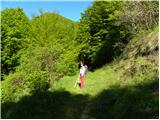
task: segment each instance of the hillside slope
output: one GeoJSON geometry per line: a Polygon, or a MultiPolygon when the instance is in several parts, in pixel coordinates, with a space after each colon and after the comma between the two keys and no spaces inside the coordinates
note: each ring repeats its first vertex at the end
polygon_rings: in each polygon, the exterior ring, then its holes
{"type": "Polygon", "coordinates": [[[49,90],[27,95],[22,97],[19,101],[15,102],[10,102],[2,103],[2,111],[6,114],[2,114],[3,118],[53,118],[105,118],[142,118],[159,118],[159,95],[158,64],[158,27],[153,31],[149,31],[138,35],[131,40],[126,47],[121,57],[109,64],[104,65],[103,67],[92,72],[89,71],[85,79],[85,88],[81,89],[77,87],[73,87],[78,78],[78,73],[74,76],[65,76],[58,80],[52,80],[52,85],[49,90]]]}
{"type": "MultiPolygon", "coordinates": [[[[124,50],[124,51],[120,57],[120,58],[116,60],[110,64],[107,64],[103,67],[93,72],[88,72],[85,79],[86,84],[85,88],[80,91],[83,93],[94,94],[99,92],[99,90],[96,90],[96,85],[102,89],[106,88],[108,84],[112,85],[120,83],[123,84],[122,76],[132,80],[142,72],[143,72],[151,73],[158,72],[158,28],[157,28],[152,32],[147,32],[143,34],[138,35],[130,41],[124,50]],[[118,81],[122,80],[121,82],[118,81]]],[[[54,82],[53,89],[63,89],[67,90],[71,92],[74,92],[79,91],[74,88],[74,84],[78,79],[78,74],[75,76],[67,76],[59,80],[54,82]]],[[[142,80],[146,75],[147,74],[143,73],[142,73],[142,80]]],[[[135,81],[132,82],[135,84],[135,81]]],[[[129,82],[129,80],[126,81],[129,82]]]]}
{"type": "Polygon", "coordinates": [[[149,31],[144,33],[140,33],[129,42],[123,53],[120,58],[116,60],[110,64],[106,64],[104,67],[93,72],[88,72],[85,79],[85,88],[81,89],[73,86],[78,78],[78,74],[75,76],[70,77],[70,76],[66,77],[54,82],[51,91],[58,90],[65,90],[73,94],[77,94],[88,95],[91,97],[91,101],[87,105],[85,109],[85,114],[81,117],[88,118],[158,118],[158,95],[159,97],[158,88],[158,46],[158,28],[155,28],[153,32],[149,31]]]}

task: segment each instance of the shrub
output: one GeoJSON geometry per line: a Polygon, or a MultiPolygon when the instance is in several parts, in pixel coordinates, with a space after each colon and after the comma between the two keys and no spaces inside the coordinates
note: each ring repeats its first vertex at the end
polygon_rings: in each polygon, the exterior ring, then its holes
{"type": "Polygon", "coordinates": [[[8,101],[16,101],[27,92],[27,86],[25,78],[25,74],[21,72],[17,72],[13,74],[11,73],[6,77],[4,81],[2,81],[1,94],[1,98],[3,104],[4,100],[5,102],[8,101]]]}
{"type": "Polygon", "coordinates": [[[49,86],[49,82],[47,72],[43,71],[36,71],[28,75],[26,79],[27,79],[28,85],[29,88],[32,93],[38,93],[43,92],[47,90],[49,86]]]}

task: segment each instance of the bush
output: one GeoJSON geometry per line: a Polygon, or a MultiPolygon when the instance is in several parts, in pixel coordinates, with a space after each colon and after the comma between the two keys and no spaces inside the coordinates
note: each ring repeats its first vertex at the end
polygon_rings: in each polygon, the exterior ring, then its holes
{"type": "Polygon", "coordinates": [[[8,101],[16,101],[27,92],[27,86],[25,78],[25,74],[21,72],[17,72],[13,74],[11,73],[6,77],[4,81],[0,81],[2,82],[1,93],[2,93],[1,96],[2,104],[5,100],[5,102],[8,101]]]}
{"type": "Polygon", "coordinates": [[[28,75],[23,72],[17,72],[13,74],[10,73],[5,79],[5,81],[2,81],[2,87],[1,89],[2,93],[1,100],[2,98],[2,103],[8,101],[17,101],[23,96],[27,94],[34,93],[43,92],[47,90],[49,86],[49,83],[48,76],[47,72],[41,71],[35,71],[35,72],[28,74],[28,75]]]}
{"type": "Polygon", "coordinates": [[[61,56],[59,60],[57,62],[55,67],[57,68],[55,68],[57,72],[62,74],[63,75],[70,75],[68,76],[73,75],[75,75],[77,70],[77,60],[76,62],[77,55],[77,51],[75,48],[73,51],[69,51],[61,56]]]}
{"type": "Polygon", "coordinates": [[[35,71],[35,72],[28,75],[27,78],[28,86],[31,92],[34,93],[38,93],[46,91],[49,87],[49,82],[47,72],[41,71],[35,71]]]}

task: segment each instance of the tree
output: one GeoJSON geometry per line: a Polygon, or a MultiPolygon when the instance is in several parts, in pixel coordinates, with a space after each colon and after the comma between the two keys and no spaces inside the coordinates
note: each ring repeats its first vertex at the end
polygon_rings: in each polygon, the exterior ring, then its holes
{"type": "Polygon", "coordinates": [[[2,57],[1,61],[2,69],[2,78],[3,76],[3,75],[7,74],[11,71],[15,70],[15,68],[19,63],[20,52],[19,51],[24,48],[27,47],[27,43],[29,42],[29,20],[25,14],[24,13],[22,9],[18,8],[14,9],[10,8],[6,8],[8,9],[4,9],[1,14],[1,45],[2,57]]]}
{"type": "Polygon", "coordinates": [[[123,49],[129,41],[135,34],[141,30],[148,30],[154,28],[155,24],[156,26],[158,22],[158,1],[131,1],[133,2],[125,1],[94,1],[92,5],[82,14],[80,22],[78,34],[77,39],[77,43],[82,45],[80,46],[82,46],[78,59],[82,59],[92,66],[93,67],[100,67],[107,62],[111,61],[116,57],[120,55],[123,49]]]}
{"type": "Polygon", "coordinates": [[[122,5],[123,2],[119,2],[117,1],[113,2],[113,1],[108,2],[104,1],[97,1],[99,2],[94,2],[92,6],[87,9],[82,15],[82,17],[80,21],[79,31],[78,34],[77,41],[79,44],[83,44],[79,55],[79,59],[83,59],[89,64],[94,67],[99,67],[105,63],[111,61],[113,58],[115,54],[115,47],[114,49],[115,43],[116,43],[123,39],[121,34],[123,30],[123,27],[118,24],[116,24],[116,20],[118,19],[118,14],[121,9],[122,5]]]}

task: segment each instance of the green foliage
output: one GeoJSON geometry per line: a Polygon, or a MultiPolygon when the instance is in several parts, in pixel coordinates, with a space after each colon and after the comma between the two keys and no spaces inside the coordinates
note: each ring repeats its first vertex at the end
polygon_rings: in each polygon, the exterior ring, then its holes
{"type": "Polygon", "coordinates": [[[49,87],[49,83],[48,76],[47,72],[40,71],[36,71],[28,75],[26,79],[27,79],[28,85],[29,83],[28,87],[32,93],[38,93],[46,91],[49,87]]]}
{"type": "Polygon", "coordinates": [[[92,67],[98,67],[108,62],[112,61],[114,57],[118,57],[122,52],[126,45],[129,41],[138,31],[143,30],[148,30],[154,28],[156,24],[157,26],[158,20],[158,1],[139,1],[141,2],[136,1],[132,2],[126,1],[127,2],[119,1],[97,1],[92,3],[94,4],[86,10],[81,19],[77,38],[77,42],[80,44],[85,44],[82,48],[79,54],[79,59],[83,59],[89,63],[92,67]]]}
{"type": "Polygon", "coordinates": [[[28,90],[25,88],[27,88],[26,85],[25,74],[21,72],[17,72],[13,74],[9,74],[1,84],[2,84],[1,91],[1,101],[2,103],[8,101],[18,101],[20,97],[27,93],[28,90]]]}
{"type": "Polygon", "coordinates": [[[158,29],[157,25],[158,1],[142,1],[138,2],[120,1],[94,1],[92,5],[83,13],[79,24],[63,17],[56,13],[45,13],[41,10],[39,16],[34,16],[30,21],[25,15],[22,9],[6,9],[2,11],[2,70],[2,74],[9,74],[4,77],[4,81],[1,81],[2,85],[1,89],[2,93],[1,97],[2,103],[2,118],[157,118],[158,116],[158,63],[158,29]],[[77,62],[82,59],[89,67],[96,68],[103,66],[102,68],[88,73],[85,77],[85,85],[84,89],[77,88],[73,87],[79,78],[77,62]],[[104,65],[107,61],[112,63],[104,65]]]}
{"type": "Polygon", "coordinates": [[[29,36],[29,20],[25,14],[24,14],[23,10],[19,8],[15,9],[13,9],[9,8],[11,9],[6,9],[2,11],[1,16],[2,21],[1,22],[1,41],[2,47],[1,45],[2,55],[1,63],[2,67],[2,77],[3,79],[3,75],[7,74],[11,71],[15,70],[15,68],[18,64],[19,66],[19,59],[21,55],[19,52],[22,49],[26,47],[27,47],[27,43],[28,43],[30,39],[29,36]]]}
{"type": "Polygon", "coordinates": [[[157,28],[152,31],[148,31],[143,34],[141,33],[137,34],[137,36],[133,38],[125,48],[121,57],[121,58],[93,72],[89,72],[85,77],[85,88],[83,89],[73,87],[75,82],[77,79],[78,75],[70,77],[66,76],[61,79],[53,84],[52,89],[53,91],[61,89],[64,89],[74,94],[89,94],[91,97],[86,106],[83,113],[82,118],[105,118],[109,119],[116,118],[114,119],[121,118],[151,118],[158,118],[158,109],[159,111],[158,105],[159,101],[158,88],[159,83],[158,76],[158,51],[157,47],[158,39],[158,33],[157,28]],[[148,53],[150,54],[143,54],[138,51],[144,51],[148,53]],[[127,58],[125,54],[129,55],[127,58]],[[140,47],[134,47],[138,45],[140,47]]]}
{"type": "MultiPolygon", "coordinates": [[[[77,25],[73,22],[55,13],[44,13],[39,16],[36,16],[31,20],[29,25],[31,29],[28,32],[30,36],[30,41],[27,47],[14,55],[21,55],[19,59],[20,64],[16,69],[14,73],[10,73],[9,75],[5,77],[5,80],[3,84],[2,97],[3,101],[14,101],[18,99],[22,96],[26,94],[43,92],[47,90],[51,82],[55,80],[56,79],[58,79],[66,74],[69,75],[74,75],[76,70],[76,55],[78,51],[72,49],[76,47],[76,46],[74,41],[76,33],[76,29],[77,25]],[[16,84],[14,85],[11,84],[17,79],[24,82],[21,87],[16,84]],[[10,94],[13,94],[12,97],[10,97],[10,94]]],[[[20,45],[22,48],[22,44],[17,44],[20,45]]]]}
{"type": "Polygon", "coordinates": [[[119,63],[115,69],[117,72],[120,71],[122,76],[127,75],[132,76],[132,77],[136,75],[134,74],[139,74],[140,76],[146,74],[152,73],[154,74],[155,72],[155,76],[157,75],[158,71],[158,30],[157,32],[158,28],[157,26],[155,29],[151,31],[149,30],[150,31],[141,32],[134,37],[128,44],[123,51],[123,52],[120,57],[116,61],[119,63]]]}
{"type": "Polygon", "coordinates": [[[1,99],[2,97],[2,103],[8,101],[18,101],[22,96],[27,95],[31,93],[37,93],[42,92],[47,90],[49,86],[48,74],[46,72],[40,71],[36,71],[29,74],[25,74],[25,72],[17,72],[8,76],[7,77],[2,83],[2,94],[1,99]]]}
{"type": "Polygon", "coordinates": [[[123,39],[125,35],[122,36],[121,34],[124,30],[123,26],[116,24],[117,19],[118,19],[117,15],[121,9],[122,5],[122,2],[109,2],[101,1],[99,2],[94,2],[92,6],[88,8],[82,16],[80,23],[79,32],[77,39],[78,43],[82,44],[86,44],[82,48],[79,55],[79,59],[84,59],[95,68],[100,66],[107,62],[111,61],[113,58],[115,54],[115,43],[117,43],[123,39]]]}
{"type": "Polygon", "coordinates": [[[130,27],[130,31],[132,34],[136,34],[138,31],[143,30],[147,30],[151,29],[155,27],[155,25],[158,25],[158,12],[159,8],[158,10],[159,5],[158,1],[143,1],[137,2],[139,1],[130,2],[132,1],[127,1],[126,3],[125,1],[122,11],[122,16],[120,16],[120,21],[129,27],[130,27]]]}
{"type": "Polygon", "coordinates": [[[77,49],[74,49],[74,50],[66,52],[67,53],[63,54],[57,62],[55,68],[56,66],[56,71],[62,73],[64,75],[76,75],[74,74],[78,72],[76,72],[78,67],[77,66],[77,60],[76,60],[78,52],[77,53],[77,49]]]}
{"type": "Polygon", "coordinates": [[[31,21],[31,34],[33,39],[33,43],[34,43],[39,46],[43,46],[41,47],[48,45],[52,45],[52,47],[55,47],[56,44],[61,44],[63,48],[68,48],[68,46],[72,46],[74,42],[76,26],[76,23],[72,22],[72,21],[65,18],[61,16],[56,13],[41,13],[41,15],[39,16],[35,16],[31,21]]]}
{"type": "Polygon", "coordinates": [[[34,17],[31,23],[32,32],[31,32],[34,45],[33,46],[35,47],[29,47],[26,53],[29,53],[24,55],[21,60],[23,65],[21,67],[25,69],[27,70],[25,71],[35,71],[33,70],[47,71],[49,75],[49,79],[52,80],[57,79],[62,76],[66,74],[71,75],[75,74],[76,58],[76,56],[75,51],[79,49],[74,49],[76,48],[75,39],[76,34],[77,24],[69,20],[64,18],[56,13],[42,13],[40,16],[34,17]],[[28,58],[27,60],[28,56],[32,57],[29,61],[28,58]]]}
{"type": "Polygon", "coordinates": [[[35,71],[47,71],[49,72],[54,70],[54,65],[57,59],[59,59],[59,58],[61,54],[61,50],[59,45],[59,49],[55,48],[47,47],[40,47],[36,46],[38,47],[29,47],[26,51],[24,55],[22,55],[21,60],[21,64],[17,69],[17,71],[25,71],[27,73],[31,73],[35,71]],[[28,55],[31,58],[29,59],[28,60],[28,55]]]}
{"type": "Polygon", "coordinates": [[[63,89],[73,94],[79,94],[86,95],[84,94],[90,95],[90,98],[86,105],[85,109],[83,111],[83,115],[82,113],[81,118],[89,118],[87,119],[94,118],[103,118],[107,119],[116,118],[114,119],[123,118],[157,118],[158,116],[158,100],[159,96],[158,95],[158,74],[154,74],[154,70],[148,68],[139,70],[135,76],[131,78],[124,75],[120,77],[118,72],[114,72],[113,70],[116,64],[113,65],[109,65],[102,67],[104,68],[99,69],[94,72],[89,72],[85,78],[85,88],[83,89],[73,87],[78,75],[74,76],[66,76],[53,84],[52,90],[55,91],[63,89]],[[143,72],[145,74],[140,74],[143,72]]]}

